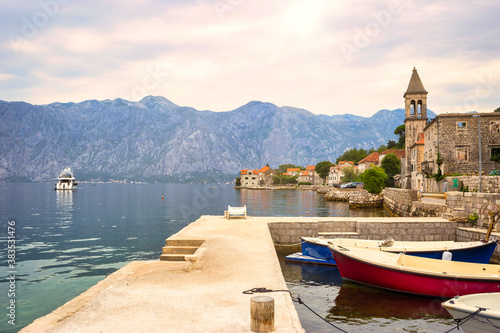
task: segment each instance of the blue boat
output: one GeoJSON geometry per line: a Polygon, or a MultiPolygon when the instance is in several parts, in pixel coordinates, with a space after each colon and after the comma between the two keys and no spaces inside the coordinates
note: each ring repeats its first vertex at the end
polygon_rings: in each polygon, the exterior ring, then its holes
{"type": "Polygon", "coordinates": [[[302,237],[302,252],[291,255],[286,257],[287,260],[313,263],[318,264],[334,265],[336,264],[327,245],[343,245],[371,249],[417,256],[435,259],[442,259],[443,257],[447,260],[487,264],[490,260],[497,246],[497,241],[481,242],[483,241],[471,242],[437,241],[421,242],[400,241],[386,240],[370,240],[343,238],[326,239],[309,237],[302,237]]]}

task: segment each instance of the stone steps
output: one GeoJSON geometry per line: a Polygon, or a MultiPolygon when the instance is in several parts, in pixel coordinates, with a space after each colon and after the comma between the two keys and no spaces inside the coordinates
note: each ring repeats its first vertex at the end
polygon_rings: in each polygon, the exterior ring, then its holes
{"type": "Polygon", "coordinates": [[[166,246],[162,247],[162,254],[194,254],[199,247],[197,246],[166,246]]]}
{"type": "Polygon", "coordinates": [[[203,239],[182,239],[168,238],[170,239],[166,239],[166,246],[196,246],[198,247],[202,245],[205,240],[203,239]]]}
{"type": "Polygon", "coordinates": [[[205,241],[202,239],[182,239],[170,238],[166,240],[166,245],[162,249],[162,253],[160,256],[160,261],[186,261],[187,257],[193,258],[195,253],[203,243],[205,241]]]}

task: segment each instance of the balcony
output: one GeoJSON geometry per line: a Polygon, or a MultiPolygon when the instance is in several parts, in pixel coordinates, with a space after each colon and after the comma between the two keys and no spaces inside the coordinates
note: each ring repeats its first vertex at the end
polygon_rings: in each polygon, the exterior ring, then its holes
{"type": "Polygon", "coordinates": [[[434,165],[435,162],[433,161],[425,161],[421,163],[421,166],[422,172],[428,175],[430,175],[433,173],[434,165]]]}

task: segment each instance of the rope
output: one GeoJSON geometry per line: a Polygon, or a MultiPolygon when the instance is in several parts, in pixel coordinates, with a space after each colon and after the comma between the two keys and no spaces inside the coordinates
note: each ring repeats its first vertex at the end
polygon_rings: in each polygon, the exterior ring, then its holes
{"type": "Polygon", "coordinates": [[[483,308],[478,308],[478,310],[474,312],[463,318],[455,318],[454,321],[456,322],[457,326],[443,333],[448,333],[455,329],[459,330],[459,327],[476,315],[480,312],[483,311],[487,310],[483,308]]]}
{"type": "Polygon", "coordinates": [[[300,295],[299,293],[293,293],[288,290],[273,290],[265,288],[254,288],[244,291],[243,290],[243,294],[265,293],[270,292],[285,292],[289,293],[291,298],[293,302],[296,302],[303,305],[309,310],[324,321],[333,327],[342,332],[346,333],[348,332],[336,326],[317,313],[301,300],[300,295]]]}

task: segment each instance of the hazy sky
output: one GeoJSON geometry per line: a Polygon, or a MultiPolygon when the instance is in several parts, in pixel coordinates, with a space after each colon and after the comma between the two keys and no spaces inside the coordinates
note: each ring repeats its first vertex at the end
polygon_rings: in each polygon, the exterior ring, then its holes
{"type": "Polygon", "coordinates": [[[1,0],[0,20],[0,100],[15,101],[22,100],[33,104],[119,98],[138,100],[147,95],[161,95],[180,105],[192,106],[200,110],[229,111],[253,100],[303,108],[317,114],[337,114],[350,113],[369,117],[378,110],[404,107],[403,95],[407,87],[413,66],[417,68],[424,85],[429,92],[428,107],[437,113],[475,110],[490,112],[500,106],[500,4],[499,0],[417,1],[258,0],[168,1],[164,0],[78,1],[59,0],[15,1],[1,0]]]}

